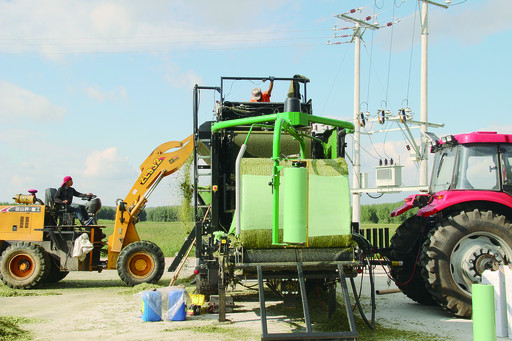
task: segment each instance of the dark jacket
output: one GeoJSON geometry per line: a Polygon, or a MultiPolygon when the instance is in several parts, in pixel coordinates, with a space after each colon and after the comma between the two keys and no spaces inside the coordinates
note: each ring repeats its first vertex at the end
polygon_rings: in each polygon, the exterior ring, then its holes
{"type": "Polygon", "coordinates": [[[73,197],[84,197],[88,195],[84,194],[83,194],[77,191],[72,187],[69,187],[69,188],[64,185],[57,189],[54,199],[55,203],[60,203],[61,205],[64,200],[68,200],[68,205],[72,203],[73,197]]]}

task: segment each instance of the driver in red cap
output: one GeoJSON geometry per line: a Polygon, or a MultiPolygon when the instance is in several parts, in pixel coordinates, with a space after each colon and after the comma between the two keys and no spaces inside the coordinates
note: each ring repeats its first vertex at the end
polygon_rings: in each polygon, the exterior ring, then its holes
{"type": "Polygon", "coordinates": [[[93,221],[92,217],[88,219],[88,214],[85,208],[85,206],[77,204],[72,204],[73,197],[87,197],[92,195],[92,193],[83,194],[77,191],[72,187],[73,183],[73,179],[69,176],[65,176],[62,185],[57,189],[54,200],[55,202],[60,204],[67,205],[69,211],[73,212],[82,225],[90,225],[93,221]]]}

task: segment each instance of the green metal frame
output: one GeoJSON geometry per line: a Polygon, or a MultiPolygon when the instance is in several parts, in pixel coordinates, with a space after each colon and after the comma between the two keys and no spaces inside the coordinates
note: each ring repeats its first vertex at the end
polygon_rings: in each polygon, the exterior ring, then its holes
{"type": "MultiPolygon", "coordinates": [[[[307,126],[310,123],[318,123],[330,125],[334,127],[342,128],[346,129],[348,133],[354,132],[354,125],[350,122],[311,115],[300,112],[284,112],[275,114],[218,122],[212,125],[211,129],[213,133],[217,132],[223,129],[231,128],[239,126],[246,126],[251,125],[251,131],[254,126],[260,124],[269,124],[274,123],[273,147],[273,156],[272,154],[273,168],[272,182],[273,186],[273,218],[272,241],[272,245],[287,245],[279,243],[279,206],[280,172],[284,166],[280,166],[281,140],[281,135],[283,130],[291,135],[300,144],[300,154],[302,159],[306,157],[305,150],[305,138],[314,138],[306,135],[295,129],[295,127],[307,126]]],[[[249,136],[245,139],[247,144],[249,136]]],[[[322,141],[324,147],[327,145],[322,141]]]]}

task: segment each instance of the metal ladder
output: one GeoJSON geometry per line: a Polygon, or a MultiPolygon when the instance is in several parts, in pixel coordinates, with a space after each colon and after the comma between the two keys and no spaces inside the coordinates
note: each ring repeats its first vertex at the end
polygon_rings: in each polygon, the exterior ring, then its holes
{"type": "Polygon", "coordinates": [[[349,324],[350,331],[340,332],[316,332],[312,330],[311,320],[308,305],[306,290],[305,278],[302,263],[297,261],[297,272],[306,328],[306,332],[298,333],[268,333],[267,318],[265,304],[264,286],[263,281],[265,277],[263,270],[264,267],[272,267],[274,264],[258,264],[257,269],[258,283],[259,299],[261,315],[262,331],[261,340],[287,340],[298,339],[302,340],[306,339],[353,340],[357,340],[358,336],[356,329],[355,322],[349,295],[347,283],[342,264],[337,264],[338,276],[339,276],[345,303],[346,312],[349,324]]]}
{"type": "Polygon", "coordinates": [[[198,109],[198,94],[200,90],[211,90],[218,91],[221,89],[214,87],[202,87],[196,85],[194,88],[193,128],[194,148],[193,153],[194,161],[193,165],[194,169],[193,181],[194,195],[193,199],[194,211],[194,217],[195,225],[168,269],[168,272],[176,271],[184,257],[188,254],[191,247],[196,242],[198,235],[201,231],[198,231],[205,222],[211,220],[211,209],[208,209],[210,205],[205,204],[199,195],[202,192],[210,192],[210,197],[212,196],[211,175],[211,148],[206,145],[199,138],[198,109]],[[209,178],[209,187],[199,189],[199,179],[205,177],[209,178]],[[207,164],[199,164],[202,159],[207,164]],[[209,170],[209,172],[204,172],[204,170],[209,170]]]}

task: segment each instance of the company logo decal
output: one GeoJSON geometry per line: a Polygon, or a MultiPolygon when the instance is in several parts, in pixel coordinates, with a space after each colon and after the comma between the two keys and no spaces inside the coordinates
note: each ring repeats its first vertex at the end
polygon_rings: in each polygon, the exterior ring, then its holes
{"type": "Polygon", "coordinates": [[[162,158],[155,159],[153,163],[150,167],[146,172],[146,173],[142,175],[139,181],[139,182],[141,185],[145,184],[155,171],[165,159],[165,157],[160,157],[162,158]]]}
{"type": "Polygon", "coordinates": [[[179,156],[175,155],[177,156],[172,157],[174,158],[169,159],[169,163],[171,164],[178,160],[179,158],[179,156]]]}
{"type": "Polygon", "coordinates": [[[41,206],[31,206],[22,205],[18,206],[8,206],[1,209],[0,212],[4,213],[7,212],[12,212],[31,213],[40,213],[41,211],[41,206]]]}

